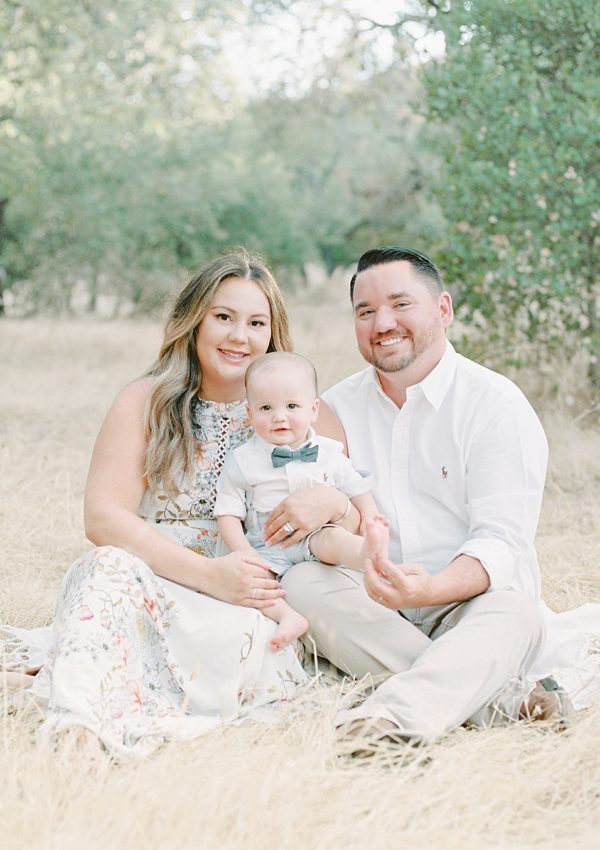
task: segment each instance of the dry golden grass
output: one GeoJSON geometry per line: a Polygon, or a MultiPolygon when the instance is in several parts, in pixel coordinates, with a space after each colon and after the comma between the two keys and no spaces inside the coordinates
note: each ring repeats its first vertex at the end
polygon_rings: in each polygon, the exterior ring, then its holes
{"type": "MultiPolygon", "coordinates": [[[[145,762],[89,775],[85,758],[57,756],[37,747],[32,736],[37,719],[0,706],[1,846],[8,848],[87,848],[214,848],[300,850],[473,849],[478,848],[597,848],[600,831],[600,708],[580,716],[571,731],[561,734],[525,726],[481,732],[460,730],[428,750],[429,763],[404,753],[401,761],[339,762],[335,760],[331,721],[337,698],[336,690],[317,687],[297,704],[285,707],[280,725],[229,727],[190,743],[167,746],[145,762]]],[[[64,570],[86,545],[81,528],[81,506],[88,456],[103,414],[118,388],[141,373],[154,357],[161,334],[157,323],[30,320],[0,323],[0,512],[1,556],[0,621],[26,626],[41,624],[50,619],[54,594],[64,570]]],[[[557,610],[600,598],[600,516],[596,506],[600,471],[600,438],[590,416],[579,421],[549,407],[543,412],[552,447],[552,461],[539,538],[546,599],[557,610]]],[[[323,387],[362,365],[354,349],[349,313],[336,301],[313,295],[292,308],[297,348],[317,362],[323,387]]]]}

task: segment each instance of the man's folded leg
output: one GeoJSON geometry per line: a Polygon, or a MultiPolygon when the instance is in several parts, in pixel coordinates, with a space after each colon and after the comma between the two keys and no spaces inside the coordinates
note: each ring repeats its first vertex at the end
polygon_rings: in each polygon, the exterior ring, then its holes
{"type": "Polygon", "coordinates": [[[318,652],[342,671],[360,678],[369,674],[379,680],[386,676],[408,670],[430,644],[431,639],[396,611],[385,608],[371,600],[364,589],[362,573],[345,568],[328,566],[314,561],[295,565],[283,576],[282,585],[287,592],[286,601],[307,618],[310,624],[309,636],[315,641],[318,652]]]}
{"type": "Polygon", "coordinates": [[[378,717],[392,722],[402,734],[424,741],[431,741],[459,726],[470,719],[481,724],[491,721],[500,711],[517,720],[520,704],[525,694],[519,688],[519,681],[540,649],[544,635],[542,619],[537,604],[521,595],[507,590],[483,594],[463,603],[441,609],[444,613],[441,621],[431,624],[431,642],[408,669],[388,678],[360,707],[339,713],[338,722],[343,725],[362,718],[378,717]]]}

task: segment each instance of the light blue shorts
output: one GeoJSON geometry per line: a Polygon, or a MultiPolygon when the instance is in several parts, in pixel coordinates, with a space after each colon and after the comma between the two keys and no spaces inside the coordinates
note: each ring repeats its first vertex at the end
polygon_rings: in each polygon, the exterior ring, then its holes
{"type": "Polygon", "coordinates": [[[307,561],[316,561],[316,557],[310,552],[309,545],[310,538],[315,531],[299,542],[285,548],[278,544],[266,547],[263,538],[263,528],[269,514],[250,511],[245,521],[246,529],[246,539],[264,561],[268,563],[273,572],[279,577],[283,576],[293,565],[307,561]]]}

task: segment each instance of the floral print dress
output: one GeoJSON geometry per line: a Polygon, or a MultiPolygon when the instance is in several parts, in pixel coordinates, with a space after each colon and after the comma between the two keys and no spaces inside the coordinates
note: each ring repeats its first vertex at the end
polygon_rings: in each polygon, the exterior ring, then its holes
{"type": "MultiPolygon", "coordinates": [[[[75,723],[93,730],[114,755],[146,755],[165,740],[192,738],[275,700],[289,699],[306,677],[293,645],[276,654],[268,645],[277,625],[256,610],[226,603],[158,577],[141,559],[113,546],[94,547],[71,566],[62,583],[52,627],[30,631],[4,627],[0,631],[8,666],[44,666],[34,682],[33,693],[47,706],[40,734],[52,736],[75,723]]],[[[192,413],[196,453],[193,486],[176,497],[146,492],[138,513],[172,539],[204,555],[215,556],[217,531],[213,513],[217,478],[228,450],[243,443],[251,433],[245,402],[219,403],[196,399],[192,413]]]]}

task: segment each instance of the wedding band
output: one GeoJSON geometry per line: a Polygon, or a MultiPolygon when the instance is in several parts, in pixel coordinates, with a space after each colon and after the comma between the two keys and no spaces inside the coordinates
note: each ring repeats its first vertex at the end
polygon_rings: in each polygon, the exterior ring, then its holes
{"type": "Polygon", "coordinates": [[[295,533],[296,529],[293,527],[289,521],[288,521],[282,526],[284,531],[286,531],[288,535],[295,533]]]}
{"type": "Polygon", "coordinates": [[[257,588],[255,586],[251,591],[251,597],[253,600],[256,599],[257,592],[257,588]]]}

